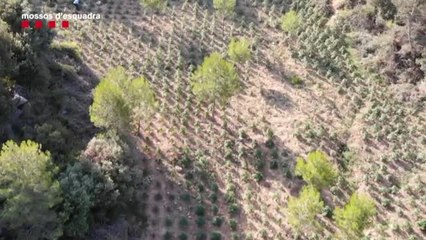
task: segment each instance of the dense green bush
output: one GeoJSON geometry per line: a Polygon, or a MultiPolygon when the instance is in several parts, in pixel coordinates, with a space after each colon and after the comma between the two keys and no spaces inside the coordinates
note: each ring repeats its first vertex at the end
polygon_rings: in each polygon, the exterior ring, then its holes
{"type": "Polygon", "coordinates": [[[205,218],[203,217],[198,217],[196,220],[196,225],[200,228],[204,226],[205,224],[205,218]]]}
{"type": "Polygon", "coordinates": [[[171,231],[166,231],[163,235],[162,239],[165,240],[170,240],[174,239],[173,233],[169,232],[171,231]]]}
{"type": "Polygon", "coordinates": [[[417,224],[421,231],[426,231],[426,219],[424,219],[422,220],[417,222],[417,224]]]}
{"type": "Polygon", "coordinates": [[[165,221],[165,223],[164,223],[166,227],[172,227],[173,225],[173,220],[169,219],[171,218],[166,218],[165,221]]]}
{"type": "Polygon", "coordinates": [[[196,235],[196,240],[207,240],[207,234],[204,232],[198,232],[196,235]]]}
{"type": "Polygon", "coordinates": [[[380,15],[383,19],[388,20],[394,20],[397,13],[397,9],[396,7],[391,0],[373,0],[372,3],[374,7],[378,8],[380,15]]]}
{"type": "Polygon", "coordinates": [[[143,77],[137,78],[132,80],[126,73],[124,68],[119,67],[109,71],[108,73],[95,89],[93,96],[94,99],[92,104],[89,109],[91,121],[97,126],[109,129],[110,128],[120,131],[125,131],[130,129],[128,126],[133,122],[139,129],[141,120],[150,118],[154,113],[157,106],[153,90],[151,88],[150,84],[143,77]]]}
{"type": "Polygon", "coordinates": [[[167,1],[163,0],[140,0],[141,4],[147,8],[154,10],[156,12],[162,11],[167,5],[167,1]]]}
{"type": "Polygon", "coordinates": [[[2,6],[0,9],[0,18],[10,25],[12,27],[11,31],[16,32],[20,31],[20,23],[21,15],[23,11],[23,9],[28,7],[28,3],[27,1],[19,0],[3,0],[2,2],[2,6]]]}
{"type": "Polygon", "coordinates": [[[197,205],[195,208],[195,214],[200,217],[204,216],[205,214],[205,207],[202,205],[197,205]]]}
{"type": "Polygon", "coordinates": [[[187,240],[188,238],[187,234],[183,233],[182,233],[178,235],[178,239],[181,240],[187,240]]]}
{"type": "Polygon", "coordinates": [[[59,121],[55,120],[47,121],[40,125],[37,124],[34,128],[35,132],[35,137],[36,141],[42,144],[44,148],[56,154],[52,155],[55,157],[65,154],[70,151],[70,146],[71,142],[67,141],[73,138],[70,131],[59,121]]]}
{"type": "Polygon", "coordinates": [[[282,30],[291,34],[295,34],[297,32],[300,22],[299,16],[298,15],[296,11],[292,10],[283,15],[281,19],[281,26],[282,30]]]}
{"type": "Polygon", "coordinates": [[[290,77],[290,83],[295,86],[299,86],[303,85],[303,81],[302,78],[298,77],[300,76],[294,75],[290,77]]]}
{"type": "Polygon", "coordinates": [[[191,79],[192,90],[196,96],[203,100],[207,100],[209,102],[219,101],[221,104],[225,104],[231,96],[233,96],[240,87],[240,83],[238,79],[237,73],[232,63],[229,62],[223,59],[220,53],[216,52],[205,58],[203,64],[196,70],[191,79]]]}
{"type": "Polygon", "coordinates": [[[305,233],[311,232],[311,233],[316,231],[318,227],[318,224],[315,218],[317,214],[320,214],[324,206],[322,199],[321,201],[320,193],[311,185],[303,187],[299,197],[290,197],[287,208],[288,216],[288,220],[289,224],[293,227],[294,231],[298,233],[301,232],[305,233]]]}
{"type": "Polygon", "coordinates": [[[66,236],[73,237],[83,237],[89,229],[89,223],[90,211],[94,204],[95,199],[95,183],[93,178],[84,171],[83,167],[80,163],[76,163],[73,165],[69,165],[60,177],[60,182],[64,198],[63,209],[61,214],[64,224],[64,231],[66,236]]]}
{"type": "Polygon", "coordinates": [[[130,121],[130,109],[122,95],[123,95],[123,92],[113,84],[107,81],[101,81],[94,91],[94,98],[92,106],[90,108],[90,116],[91,120],[96,126],[100,127],[111,128],[119,130],[124,130],[128,128],[130,121]]]}
{"type": "Polygon", "coordinates": [[[219,232],[212,232],[210,238],[210,240],[221,240],[222,238],[222,234],[219,232]]]}
{"type": "Polygon", "coordinates": [[[104,134],[100,134],[92,139],[89,143],[82,157],[82,162],[89,166],[90,173],[93,177],[95,182],[95,205],[103,212],[113,209],[119,210],[119,207],[125,207],[127,203],[134,201],[137,194],[137,186],[142,183],[143,174],[139,168],[134,168],[134,161],[130,154],[128,145],[114,132],[108,132],[104,134]]]}
{"type": "Polygon", "coordinates": [[[189,226],[189,222],[187,218],[183,216],[179,219],[179,226],[181,229],[185,229],[189,226]]]}
{"type": "Polygon", "coordinates": [[[9,26],[5,22],[0,19],[0,61],[1,65],[0,70],[0,79],[10,73],[12,69],[13,65],[14,62],[12,57],[13,55],[12,47],[14,46],[14,42],[13,44],[14,39],[13,35],[10,33],[9,26]]]}
{"type": "Polygon", "coordinates": [[[236,5],[236,0],[213,0],[213,5],[215,9],[219,11],[223,14],[229,14],[233,13],[236,5]]]}
{"type": "Polygon", "coordinates": [[[59,182],[54,179],[55,169],[52,163],[51,157],[49,152],[42,152],[40,144],[30,141],[25,141],[18,145],[14,141],[9,141],[2,145],[0,156],[0,199],[3,203],[0,215],[0,225],[13,234],[10,239],[27,240],[50,239],[56,239],[62,235],[62,224],[57,214],[54,209],[62,200],[59,182]]]}
{"type": "Polygon", "coordinates": [[[239,211],[239,206],[235,203],[233,203],[229,205],[228,210],[229,214],[233,215],[238,213],[239,211]]]}
{"type": "Polygon", "coordinates": [[[50,47],[54,50],[58,51],[62,51],[66,53],[71,57],[72,57],[77,60],[81,60],[82,58],[82,50],[78,43],[69,41],[66,41],[62,42],[56,42],[52,43],[50,47]]]}
{"type": "Polygon", "coordinates": [[[376,213],[376,208],[373,200],[369,197],[365,195],[354,193],[351,197],[348,203],[342,208],[336,208],[335,213],[335,218],[337,224],[344,234],[349,235],[347,236],[357,237],[361,236],[364,229],[371,222],[372,218],[376,213]]]}
{"type": "Polygon", "coordinates": [[[295,170],[296,174],[302,176],[305,181],[312,184],[318,188],[328,187],[336,181],[337,175],[337,171],[328,159],[325,153],[318,150],[309,153],[306,160],[302,158],[298,158],[295,170]]]}
{"type": "Polygon", "coordinates": [[[7,90],[4,83],[3,84],[3,79],[0,78],[0,112],[2,113],[0,116],[0,125],[8,119],[10,113],[11,107],[11,97],[9,91],[7,91],[7,90]]]}
{"type": "Polygon", "coordinates": [[[231,41],[228,46],[228,56],[234,61],[238,62],[243,63],[249,60],[250,60],[251,56],[251,45],[248,39],[244,38],[237,39],[232,37],[231,41]]]}
{"type": "Polygon", "coordinates": [[[229,223],[231,230],[236,231],[238,223],[235,219],[231,219],[230,218],[229,223]]]}
{"type": "Polygon", "coordinates": [[[221,226],[223,222],[223,218],[219,216],[215,216],[212,221],[212,225],[218,227],[220,227],[221,226]]]}

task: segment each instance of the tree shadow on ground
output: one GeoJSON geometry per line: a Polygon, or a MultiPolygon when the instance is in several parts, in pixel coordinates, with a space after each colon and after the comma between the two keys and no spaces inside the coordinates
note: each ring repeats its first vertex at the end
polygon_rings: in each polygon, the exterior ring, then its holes
{"type": "Polygon", "coordinates": [[[278,108],[282,110],[287,110],[293,106],[291,100],[286,94],[276,90],[272,89],[266,89],[262,88],[261,90],[261,94],[267,103],[278,108]]]}

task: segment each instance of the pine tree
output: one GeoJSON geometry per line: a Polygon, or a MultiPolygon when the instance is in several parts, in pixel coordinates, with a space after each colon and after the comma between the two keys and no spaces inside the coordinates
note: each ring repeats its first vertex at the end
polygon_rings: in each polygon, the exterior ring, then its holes
{"type": "Polygon", "coordinates": [[[369,197],[365,195],[354,193],[351,197],[348,203],[342,208],[336,208],[335,212],[335,216],[336,222],[344,234],[353,237],[357,237],[361,236],[364,229],[370,223],[372,218],[376,213],[376,208],[373,200],[369,197]]]}
{"type": "Polygon", "coordinates": [[[213,0],[213,4],[214,8],[222,13],[222,14],[227,15],[232,14],[234,10],[236,5],[236,0],[213,0]]]}
{"type": "Polygon", "coordinates": [[[41,146],[35,142],[29,141],[25,141],[18,145],[12,141],[8,141],[2,146],[0,154],[0,199],[4,200],[3,208],[0,214],[0,225],[13,233],[13,239],[23,240],[56,239],[62,235],[62,225],[58,217],[53,208],[61,202],[61,192],[59,184],[54,178],[55,170],[52,163],[50,153],[41,151],[41,146]]]}
{"type": "Polygon", "coordinates": [[[202,100],[205,100],[211,103],[218,101],[222,105],[227,103],[228,99],[236,93],[240,87],[240,83],[238,79],[237,73],[232,63],[225,60],[222,57],[219,52],[215,52],[205,58],[203,64],[196,70],[191,79],[191,83],[194,94],[202,100]]]}
{"type": "Polygon", "coordinates": [[[306,160],[302,158],[298,158],[295,171],[297,175],[300,175],[307,182],[315,186],[320,189],[321,188],[326,187],[334,183],[337,177],[337,173],[335,169],[331,163],[330,163],[326,154],[318,150],[309,153],[306,160]]]}
{"type": "Polygon", "coordinates": [[[324,204],[320,197],[320,193],[311,185],[303,187],[299,197],[290,197],[287,208],[288,216],[288,220],[296,233],[304,232],[303,233],[315,232],[319,225],[315,218],[317,214],[321,212],[324,206],[324,204]]]}
{"type": "Polygon", "coordinates": [[[229,44],[228,49],[228,54],[231,59],[237,62],[243,63],[247,61],[251,58],[251,54],[250,43],[247,39],[243,38],[237,39],[233,38],[229,44]]]}

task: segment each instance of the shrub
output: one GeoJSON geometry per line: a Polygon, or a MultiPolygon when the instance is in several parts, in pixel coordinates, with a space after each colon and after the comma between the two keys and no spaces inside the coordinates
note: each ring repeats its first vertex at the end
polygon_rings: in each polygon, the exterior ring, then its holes
{"type": "Polygon", "coordinates": [[[55,169],[52,162],[50,153],[41,151],[41,146],[35,142],[29,141],[24,141],[18,145],[12,141],[8,141],[1,146],[0,157],[0,198],[3,203],[1,212],[0,225],[14,235],[13,239],[26,239],[30,240],[43,239],[58,239],[62,234],[62,225],[59,218],[53,209],[62,201],[61,196],[60,183],[54,179],[55,169]]]}
{"type": "Polygon", "coordinates": [[[134,167],[134,161],[130,154],[128,145],[120,139],[120,138],[115,132],[106,132],[108,133],[98,135],[91,140],[81,158],[82,165],[85,166],[87,172],[92,175],[95,182],[95,194],[96,192],[95,204],[99,210],[106,211],[114,209],[121,205],[124,206],[129,202],[135,200],[137,193],[136,189],[143,180],[141,177],[143,174],[139,169],[134,167]]]}
{"type": "Polygon", "coordinates": [[[288,223],[292,226],[296,233],[303,232],[313,232],[317,229],[318,225],[314,217],[321,212],[324,206],[324,205],[320,197],[320,194],[313,186],[309,185],[304,187],[303,186],[301,193],[299,197],[290,197],[287,208],[288,216],[288,223]]]}
{"type": "Polygon", "coordinates": [[[51,49],[58,51],[62,51],[69,55],[71,57],[77,60],[81,60],[82,58],[82,50],[78,43],[70,41],[65,41],[61,42],[55,42],[50,45],[51,49]]]}
{"type": "Polygon", "coordinates": [[[201,205],[197,205],[195,209],[195,214],[200,217],[201,217],[205,215],[205,207],[201,205]]]}
{"type": "Polygon", "coordinates": [[[219,207],[217,205],[213,205],[212,208],[212,213],[214,214],[218,214],[219,210],[219,207]]]}
{"type": "Polygon", "coordinates": [[[173,234],[171,232],[167,231],[168,232],[165,232],[163,236],[163,240],[169,240],[173,239],[173,234]]]}
{"type": "Polygon", "coordinates": [[[212,221],[213,226],[219,227],[221,226],[223,222],[223,218],[218,216],[215,216],[212,221]]]}
{"type": "Polygon", "coordinates": [[[271,155],[272,158],[274,159],[278,159],[279,158],[279,154],[277,150],[278,149],[273,149],[271,155]]]}
{"type": "Polygon", "coordinates": [[[300,23],[299,17],[296,11],[292,10],[283,15],[281,19],[281,27],[284,31],[292,34],[296,33],[300,23]]]}
{"type": "Polygon", "coordinates": [[[212,232],[210,238],[210,240],[221,240],[222,238],[222,234],[219,232],[212,232]]]}
{"type": "Polygon", "coordinates": [[[275,144],[272,138],[268,138],[265,142],[265,146],[271,149],[272,148],[276,145],[275,144]]]}
{"type": "Polygon", "coordinates": [[[101,81],[95,89],[93,96],[93,102],[89,109],[90,115],[90,120],[98,127],[104,127],[108,129],[111,128],[119,130],[123,130],[127,129],[130,122],[130,111],[129,107],[124,99],[122,90],[118,88],[113,84],[107,81],[101,81]]]}
{"type": "Polygon", "coordinates": [[[422,220],[417,222],[417,224],[421,231],[426,231],[426,219],[424,219],[422,220]]]}
{"type": "Polygon", "coordinates": [[[296,166],[295,171],[297,175],[301,175],[305,181],[319,188],[327,187],[336,181],[337,176],[337,172],[332,164],[330,163],[326,154],[318,150],[309,153],[306,160],[302,158],[298,158],[296,166]]]}
{"type": "Polygon", "coordinates": [[[185,154],[181,157],[183,158],[178,159],[180,160],[178,161],[181,166],[185,168],[189,168],[191,166],[191,162],[192,162],[189,156],[187,155],[189,154],[185,154]]]}
{"type": "Polygon", "coordinates": [[[201,99],[209,102],[213,102],[217,100],[222,104],[225,104],[228,100],[240,87],[240,83],[238,79],[237,73],[232,63],[225,60],[222,57],[219,52],[215,52],[205,58],[201,66],[198,67],[191,79],[191,84],[194,94],[201,99]]]}
{"type": "Polygon", "coordinates": [[[216,193],[219,191],[219,185],[218,187],[217,183],[212,183],[211,188],[212,191],[216,193]]]}
{"type": "Polygon", "coordinates": [[[253,178],[254,178],[256,182],[259,182],[263,180],[263,174],[261,172],[257,172],[253,174],[253,178]]]}
{"type": "Polygon", "coordinates": [[[272,160],[274,161],[271,161],[270,165],[270,169],[274,170],[278,169],[279,166],[277,161],[276,160],[272,160]]]}
{"type": "Polygon", "coordinates": [[[179,221],[179,227],[182,229],[186,229],[188,227],[189,223],[187,218],[185,217],[181,217],[179,221]]]}
{"type": "Polygon", "coordinates": [[[70,131],[60,121],[56,120],[49,120],[40,125],[36,125],[34,129],[35,129],[35,137],[36,141],[42,144],[46,150],[48,149],[54,153],[53,157],[59,157],[60,153],[65,153],[72,149],[69,141],[75,136],[72,136],[70,131]]]}
{"type": "Polygon", "coordinates": [[[63,202],[63,209],[61,214],[64,225],[64,231],[66,236],[71,237],[83,237],[89,229],[89,224],[90,210],[94,205],[94,201],[95,193],[94,195],[95,183],[93,177],[85,172],[81,164],[77,162],[73,165],[69,165],[60,177],[60,183],[63,194],[64,201],[63,202]]]}
{"type": "Polygon", "coordinates": [[[203,217],[198,217],[196,221],[196,225],[200,228],[204,226],[205,224],[205,218],[203,217]]]}
{"type": "Polygon", "coordinates": [[[238,233],[234,232],[232,233],[231,234],[231,240],[239,240],[240,239],[240,235],[238,233]]]}
{"type": "Polygon", "coordinates": [[[322,211],[322,215],[326,217],[331,218],[333,216],[333,212],[331,208],[329,206],[325,206],[322,211]]]}
{"type": "Polygon", "coordinates": [[[227,203],[231,203],[235,202],[236,199],[235,192],[230,190],[227,190],[225,194],[225,199],[227,203]]]}
{"type": "Polygon", "coordinates": [[[154,200],[157,202],[162,200],[163,198],[162,194],[160,193],[156,193],[154,196],[154,200]]]}
{"type": "Polygon", "coordinates": [[[210,201],[213,203],[217,202],[218,198],[216,192],[215,194],[214,192],[210,194],[209,197],[210,201]]]}
{"type": "Polygon", "coordinates": [[[336,223],[343,232],[349,236],[361,236],[364,229],[370,222],[372,217],[376,214],[376,208],[373,200],[369,197],[365,195],[354,193],[351,197],[348,203],[342,208],[336,208],[335,215],[336,223]]]}
{"type": "Polygon", "coordinates": [[[251,52],[250,47],[251,49],[250,43],[247,39],[243,38],[237,39],[232,37],[231,41],[228,46],[228,56],[234,61],[242,63],[246,62],[246,61],[250,60],[251,56],[251,52]]]}
{"type": "Polygon", "coordinates": [[[228,209],[229,214],[233,214],[231,215],[238,213],[239,211],[239,206],[236,204],[234,203],[230,205],[228,209]]]}
{"type": "Polygon", "coordinates": [[[231,219],[230,218],[229,223],[231,230],[236,231],[237,227],[237,223],[238,224],[236,220],[235,219],[231,219]]]}
{"type": "Polygon", "coordinates": [[[93,102],[89,109],[90,115],[90,120],[98,127],[102,127],[108,129],[114,129],[120,131],[128,130],[131,123],[135,123],[138,127],[141,120],[150,118],[154,113],[157,105],[153,91],[150,86],[149,82],[142,77],[138,78],[132,80],[126,73],[124,68],[120,67],[110,70],[108,73],[101,81],[95,89],[93,96],[93,102]]]}
{"type": "Polygon", "coordinates": [[[236,4],[236,0],[213,0],[213,4],[214,8],[224,14],[230,14],[234,11],[236,4]]]}
{"type": "Polygon", "coordinates": [[[207,240],[207,236],[206,233],[202,232],[198,232],[196,235],[196,240],[207,240]]]}
{"type": "Polygon", "coordinates": [[[191,200],[191,195],[187,193],[185,193],[181,195],[180,198],[182,201],[186,202],[190,202],[191,200]]]}
{"type": "Polygon", "coordinates": [[[183,233],[181,233],[180,235],[179,233],[178,239],[181,240],[187,240],[188,238],[187,234],[183,233]]]}
{"type": "Polygon", "coordinates": [[[145,7],[155,11],[156,12],[163,10],[167,5],[167,2],[164,0],[140,0],[140,1],[144,7],[145,5],[145,7]]]}
{"type": "Polygon", "coordinates": [[[293,86],[297,86],[297,87],[302,85],[303,84],[303,80],[298,76],[296,75],[294,75],[290,77],[290,82],[293,86]]]}
{"type": "Polygon", "coordinates": [[[395,19],[395,17],[398,11],[396,7],[391,0],[375,0],[371,2],[373,6],[378,8],[381,16],[384,20],[391,20],[395,19]]]}
{"type": "Polygon", "coordinates": [[[165,226],[168,227],[172,227],[173,226],[173,222],[170,218],[166,218],[165,221],[165,226]]]}

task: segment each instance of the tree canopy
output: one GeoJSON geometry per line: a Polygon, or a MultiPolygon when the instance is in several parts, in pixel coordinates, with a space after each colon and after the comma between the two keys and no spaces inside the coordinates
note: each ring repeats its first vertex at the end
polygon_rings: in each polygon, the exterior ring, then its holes
{"type": "Polygon", "coordinates": [[[288,220],[296,232],[303,232],[305,233],[310,232],[314,232],[318,226],[318,224],[315,219],[315,216],[320,213],[323,208],[324,204],[320,197],[320,193],[311,185],[303,187],[299,197],[291,197],[289,200],[287,209],[288,215],[288,220]]]}
{"type": "Polygon", "coordinates": [[[309,153],[306,160],[302,158],[298,158],[295,170],[296,174],[301,176],[307,182],[314,185],[318,188],[326,187],[334,183],[337,177],[337,171],[329,160],[326,154],[319,150],[309,153]]]}
{"type": "Polygon", "coordinates": [[[250,43],[248,39],[244,38],[236,39],[237,38],[232,38],[230,43],[228,47],[228,54],[231,59],[237,62],[243,62],[241,63],[248,61],[251,57],[250,43]]]}
{"type": "Polygon", "coordinates": [[[140,1],[142,4],[144,6],[155,11],[159,11],[163,10],[166,6],[167,4],[165,0],[140,0],[140,1]]]}
{"type": "Polygon", "coordinates": [[[374,202],[371,198],[367,196],[362,194],[354,193],[351,197],[348,203],[342,208],[336,208],[335,212],[335,216],[336,222],[340,229],[347,235],[356,237],[361,236],[364,229],[370,222],[372,218],[376,213],[376,208],[374,202]]]}
{"type": "Polygon", "coordinates": [[[130,110],[124,98],[122,90],[107,80],[102,80],[99,84],[95,89],[94,94],[93,103],[90,108],[90,116],[91,120],[97,127],[112,128],[120,130],[126,129],[129,124],[130,120],[130,110]]]}
{"type": "Polygon", "coordinates": [[[236,4],[236,0],[213,0],[213,5],[215,9],[223,13],[224,14],[230,14],[234,11],[236,4]]]}
{"type": "Polygon", "coordinates": [[[0,213],[0,224],[13,233],[15,239],[29,240],[48,239],[55,239],[62,235],[62,225],[57,215],[53,209],[57,204],[61,202],[61,193],[58,181],[54,180],[54,170],[51,160],[50,153],[41,151],[41,146],[35,142],[29,141],[24,141],[19,145],[12,141],[8,141],[2,146],[0,154],[0,199],[4,202],[2,211],[0,213]]]}
{"type": "Polygon", "coordinates": [[[112,128],[121,131],[128,129],[130,122],[139,122],[140,120],[149,118],[153,114],[156,107],[155,95],[148,81],[141,77],[132,80],[126,73],[124,68],[118,67],[111,70],[99,84],[95,89],[93,103],[90,108],[90,116],[91,120],[97,127],[112,128]]]}
{"type": "Polygon", "coordinates": [[[232,96],[240,89],[240,83],[235,69],[233,64],[225,60],[218,52],[214,52],[209,56],[205,58],[201,66],[196,70],[191,79],[192,90],[196,96],[203,100],[207,100],[209,102],[219,101],[220,104],[225,104],[231,96],[232,96]]]}
{"type": "Polygon", "coordinates": [[[281,19],[281,27],[284,31],[292,34],[296,32],[298,27],[300,23],[299,17],[296,11],[292,10],[283,15],[281,19]]]}
{"type": "Polygon", "coordinates": [[[62,217],[64,224],[64,232],[66,236],[75,237],[83,237],[89,229],[89,220],[90,210],[94,203],[94,197],[95,183],[93,177],[90,175],[85,173],[81,164],[78,162],[73,165],[68,165],[65,171],[60,177],[60,182],[64,197],[62,217]]]}

